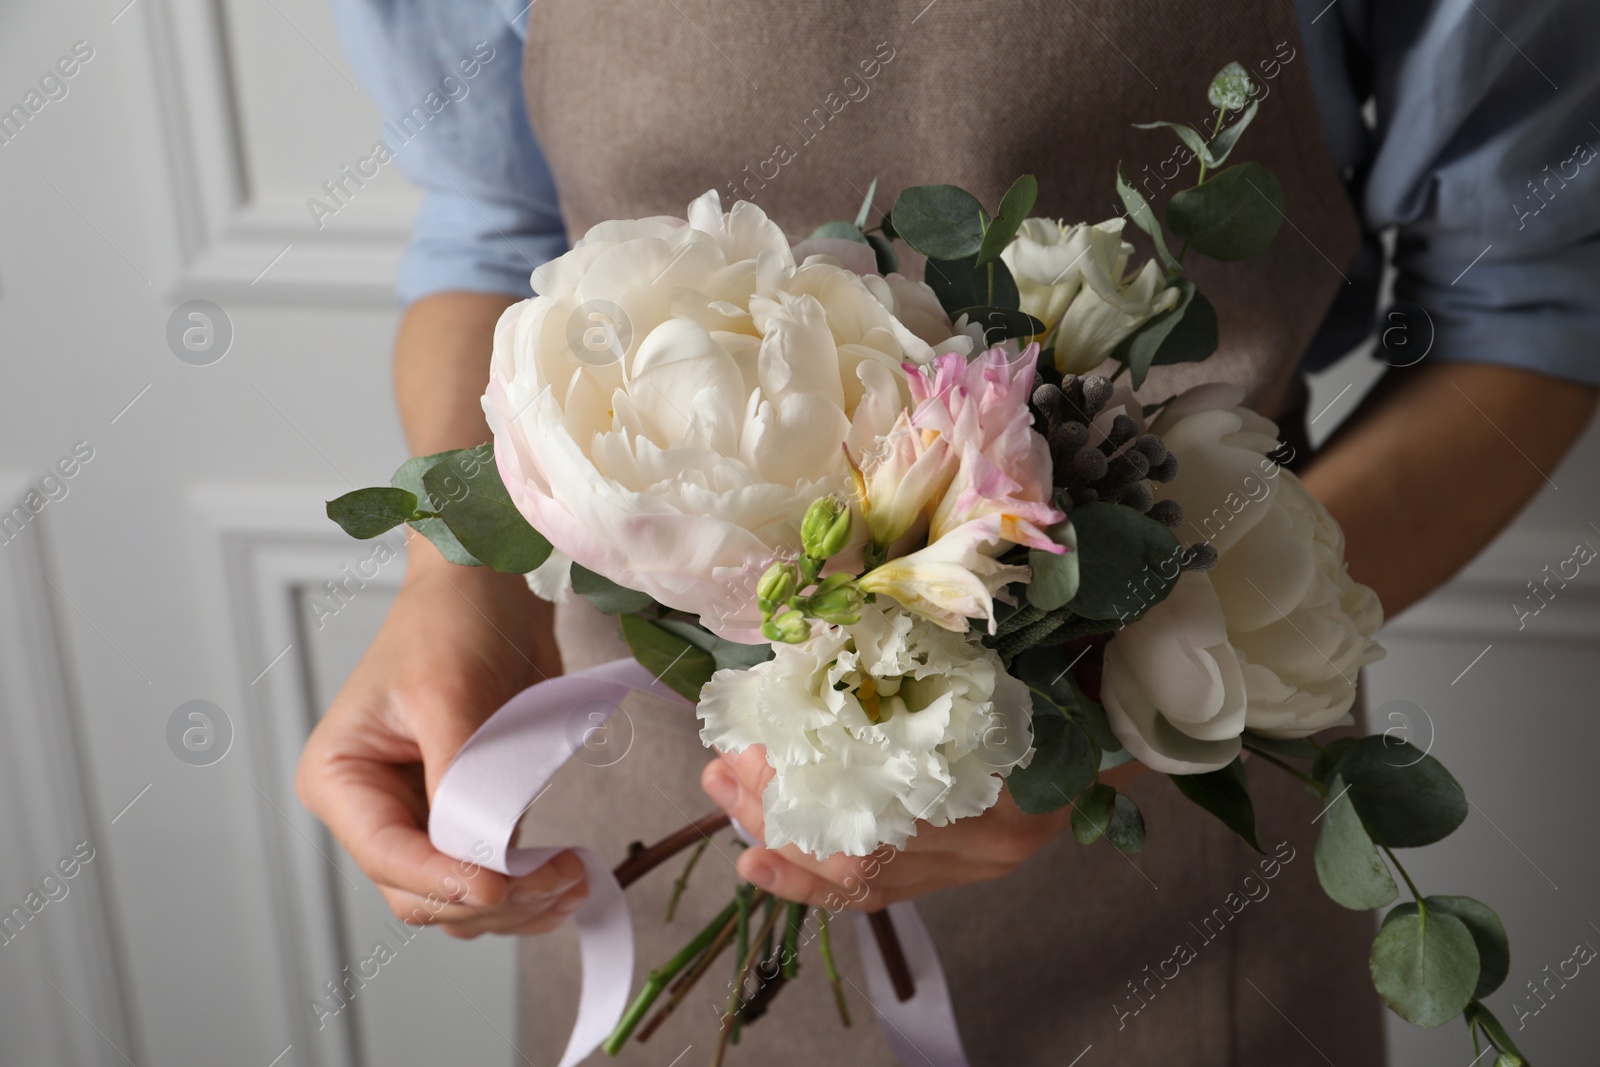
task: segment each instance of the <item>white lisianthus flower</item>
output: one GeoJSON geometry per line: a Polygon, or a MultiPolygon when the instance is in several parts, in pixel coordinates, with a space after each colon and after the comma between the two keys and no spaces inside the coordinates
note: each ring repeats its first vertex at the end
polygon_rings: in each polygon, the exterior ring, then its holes
{"type": "Polygon", "coordinates": [[[1135,247],[1121,239],[1126,220],[1118,218],[1092,225],[1079,224],[1072,226],[1046,219],[1027,219],[1002,255],[1017,281],[1021,310],[1042,321],[1047,333],[1055,327],[1054,362],[1061,373],[1086,373],[1102,362],[1123,339],[1152,317],[1175,306],[1179,290],[1167,286],[1159,265],[1150,260],[1139,270],[1129,271],[1129,259],[1135,247]]]}
{"type": "Polygon", "coordinates": [[[919,819],[936,826],[986,811],[998,799],[1002,776],[1032,759],[1031,706],[1027,686],[1006,673],[997,655],[972,639],[940,629],[907,613],[867,605],[858,625],[821,627],[803,644],[775,646],[775,658],[747,670],[720,670],[703,689],[697,711],[704,743],[732,753],[760,743],[776,773],[762,795],[767,846],[794,844],[819,858],[834,854],[867,855],[882,844],[903,847],[919,819]]]}
{"type": "Polygon", "coordinates": [[[1234,386],[1209,384],[1174,399],[1150,427],[1178,459],[1176,479],[1157,487],[1159,496],[1175,500],[1185,513],[1180,538],[1210,543],[1220,558],[1208,573],[1183,573],[1169,596],[1119,632],[1106,646],[1102,696],[1113,730],[1137,759],[1166,774],[1200,773],[1224,767],[1239,754],[1243,729],[1285,738],[1302,737],[1348,722],[1360,668],[1384,655],[1373,638],[1383,619],[1375,593],[1346,574],[1343,536],[1336,522],[1295,476],[1265,457],[1278,446],[1276,425],[1239,405],[1242,393],[1234,386]]]}
{"type": "Polygon", "coordinates": [[[783,232],[754,205],[739,201],[724,215],[715,191],[691,203],[687,217],[611,221],[595,226],[568,252],[533,272],[536,297],[510,307],[499,320],[485,405],[500,474],[519,512],[567,558],[619,584],[691,613],[722,636],[759,642],[756,580],[772,559],[798,551],[800,520],[815,498],[848,490],[849,472],[842,444],[858,455],[887,433],[910,402],[904,365],[928,363],[938,352],[969,351],[925,287],[897,276],[864,278],[822,254],[797,264],[783,232]]]}

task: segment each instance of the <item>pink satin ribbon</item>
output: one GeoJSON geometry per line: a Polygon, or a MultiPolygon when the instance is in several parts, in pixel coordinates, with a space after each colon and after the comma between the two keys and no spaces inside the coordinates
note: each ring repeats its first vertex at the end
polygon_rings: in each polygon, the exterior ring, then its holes
{"type": "MultiPolygon", "coordinates": [[[[637,661],[627,658],[543,682],[520,693],[490,717],[460,750],[436,789],[428,826],[433,845],[442,852],[517,878],[533,872],[570,846],[514,847],[521,816],[594,727],[634,689],[662,696],[664,687],[637,661]],[[574,726],[573,711],[583,707],[582,722],[574,726]]],[[[945,980],[932,940],[912,903],[891,905],[890,912],[916,985],[916,994],[904,1003],[896,999],[888,972],[864,916],[857,915],[857,934],[870,999],[890,1048],[906,1067],[968,1067],[945,980]]],[[[585,864],[591,892],[573,916],[578,934],[583,975],[578,1016],[559,1067],[572,1067],[587,1058],[613,1030],[627,1006],[633,981],[634,949],[631,921],[623,892],[605,861],[585,848],[571,848],[585,864]]]]}

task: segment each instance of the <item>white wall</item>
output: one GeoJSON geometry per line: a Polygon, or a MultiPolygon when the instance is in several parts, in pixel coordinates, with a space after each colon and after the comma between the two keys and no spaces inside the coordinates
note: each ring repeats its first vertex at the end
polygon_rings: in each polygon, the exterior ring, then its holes
{"type": "MultiPolygon", "coordinates": [[[[335,1023],[319,1031],[308,999],[383,933],[381,900],[294,799],[289,783],[298,746],[382,615],[399,563],[319,630],[304,598],[364,552],[320,517],[320,501],[355,485],[382,483],[403,453],[385,369],[395,317],[388,284],[415,196],[390,167],[320,232],[304,207],[324,179],[372,145],[378,117],[343,67],[323,0],[110,0],[0,7],[0,107],[9,107],[80,39],[94,55],[0,154],[0,496],[15,500],[83,440],[94,452],[23,534],[0,549],[0,912],[18,904],[81,841],[94,850],[61,897],[0,948],[0,1064],[337,1065],[512,1060],[511,953],[503,940],[461,944],[425,933],[335,1023]],[[191,298],[219,304],[234,335],[227,355],[208,367],[181,362],[166,341],[168,316],[191,298]],[[232,725],[232,747],[209,767],[183,763],[168,745],[174,710],[195,698],[215,702],[232,725]]],[[[1589,937],[1596,860],[1586,759],[1600,741],[1591,679],[1600,583],[1587,573],[1519,634],[1509,605],[1526,581],[1592,531],[1600,437],[1591,434],[1527,517],[1463,578],[1390,628],[1390,658],[1372,672],[1374,708],[1405,698],[1428,710],[1439,753],[1469,786],[1478,808],[1460,835],[1415,864],[1426,886],[1477,894],[1499,907],[1517,943],[1516,984],[1589,937]]],[[[1577,1062],[1581,1023],[1600,998],[1600,979],[1583,977],[1528,1025],[1528,1046],[1544,1063],[1577,1062]]],[[[1399,1029],[1397,1063],[1444,1067],[1464,1065],[1462,1034],[1399,1029]]]]}

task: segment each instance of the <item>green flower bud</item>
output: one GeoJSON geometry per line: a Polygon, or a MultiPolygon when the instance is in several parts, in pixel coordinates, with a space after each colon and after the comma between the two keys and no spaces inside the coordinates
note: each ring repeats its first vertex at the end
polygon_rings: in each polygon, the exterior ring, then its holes
{"type": "Polygon", "coordinates": [[[768,615],[779,606],[787,602],[796,591],[798,582],[798,571],[792,564],[779,561],[772,564],[762,576],[758,583],[757,592],[758,602],[764,615],[768,615]]]}
{"type": "Polygon", "coordinates": [[[843,549],[848,541],[850,535],[852,515],[849,505],[836,495],[817,499],[809,508],[803,520],[801,532],[803,550],[808,557],[820,560],[828,559],[843,549]]]}
{"type": "Polygon", "coordinates": [[[810,635],[810,625],[802,613],[794,609],[788,609],[762,624],[762,633],[771,641],[785,643],[798,643],[807,639],[810,635]]]}
{"type": "Polygon", "coordinates": [[[834,625],[852,625],[860,621],[863,594],[853,575],[841,572],[830,576],[822,582],[814,593],[801,603],[807,614],[834,625]]]}

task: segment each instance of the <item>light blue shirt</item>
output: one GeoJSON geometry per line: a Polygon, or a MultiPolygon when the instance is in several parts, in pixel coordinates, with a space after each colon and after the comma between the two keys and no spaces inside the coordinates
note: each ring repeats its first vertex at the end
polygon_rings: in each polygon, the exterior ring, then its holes
{"type": "MultiPolygon", "coordinates": [[[[1600,385],[1600,151],[1600,7],[1592,0],[1296,0],[1308,64],[1328,145],[1368,234],[1367,251],[1344,272],[1350,280],[1305,360],[1312,367],[1339,356],[1371,332],[1382,265],[1374,233],[1395,228],[1395,296],[1424,308],[1435,335],[1429,359],[1500,363],[1600,385]],[[1375,126],[1362,115],[1368,100],[1375,104],[1375,126]]],[[[387,118],[385,134],[401,168],[425,193],[396,285],[403,303],[446,289],[529,295],[532,269],[568,248],[553,180],[526,116],[521,76],[526,0],[332,0],[348,60],[387,118]]]]}

